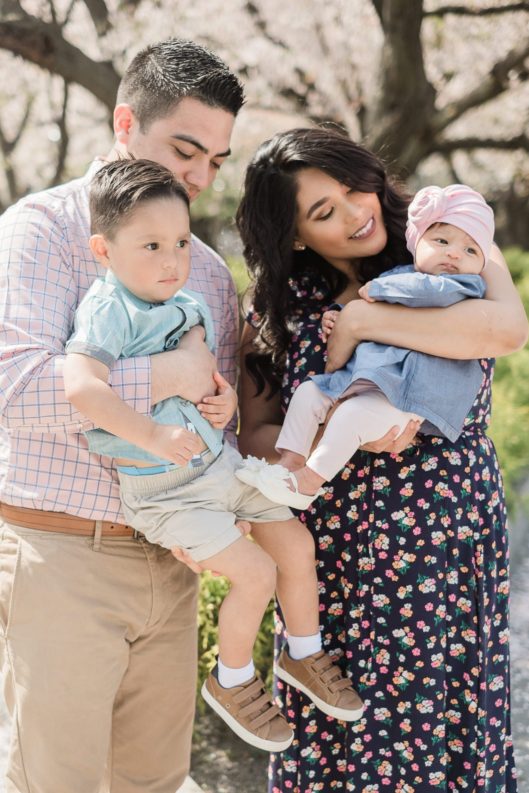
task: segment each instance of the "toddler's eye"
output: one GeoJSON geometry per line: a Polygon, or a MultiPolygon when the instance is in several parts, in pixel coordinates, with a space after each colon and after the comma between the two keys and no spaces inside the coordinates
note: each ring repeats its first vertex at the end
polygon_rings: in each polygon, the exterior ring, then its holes
{"type": "Polygon", "coordinates": [[[159,244],[155,242],[153,242],[146,244],[146,246],[145,246],[147,250],[152,251],[158,250],[159,246],[159,244]]]}

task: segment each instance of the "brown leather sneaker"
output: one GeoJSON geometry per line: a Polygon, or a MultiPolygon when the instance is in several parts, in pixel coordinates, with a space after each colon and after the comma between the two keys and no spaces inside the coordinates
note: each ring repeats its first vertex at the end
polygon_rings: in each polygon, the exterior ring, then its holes
{"type": "Polygon", "coordinates": [[[215,666],[202,686],[201,692],[204,699],[232,730],[243,740],[255,747],[272,752],[280,752],[287,748],[292,742],[294,735],[279,708],[274,704],[261,679],[255,676],[244,685],[231,688],[224,688],[218,683],[217,670],[215,666]]]}
{"type": "Polygon", "coordinates": [[[294,660],[288,655],[287,648],[283,648],[276,665],[276,674],[282,680],[306,694],[323,713],[344,721],[353,721],[359,719],[363,712],[363,703],[359,696],[352,686],[350,679],[342,674],[341,670],[333,661],[331,657],[322,650],[300,660],[294,660]]]}

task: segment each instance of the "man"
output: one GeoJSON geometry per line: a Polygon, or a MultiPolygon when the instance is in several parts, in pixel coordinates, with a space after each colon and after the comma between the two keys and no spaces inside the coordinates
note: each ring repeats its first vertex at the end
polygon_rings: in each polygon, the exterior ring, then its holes
{"type": "MultiPolygon", "coordinates": [[[[65,399],[62,376],[63,353],[78,302],[101,270],[89,249],[88,195],[90,180],[100,164],[95,162],[83,178],[21,200],[0,218],[0,417],[9,453],[7,470],[0,474],[0,620],[7,705],[13,717],[5,793],[175,793],[188,772],[196,681],[196,576],[166,551],[134,535],[121,516],[117,484],[110,458],[89,455],[82,430],[89,426],[65,399]]],[[[120,85],[114,117],[116,144],[109,159],[124,156],[151,159],[168,167],[184,185],[192,201],[210,184],[229,153],[232,126],[244,99],[241,84],[220,59],[195,43],[174,39],[147,47],[134,58],[120,85]]],[[[135,409],[148,414],[153,404],[175,394],[196,402],[216,389],[212,378],[214,361],[204,344],[191,338],[174,351],[120,361],[111,371],[111,386],[135,409]]],[[[234,286],[225,264],[204,244],[193,237],[190,288],[202,293],[212,312],[215,325],[219,371],[234,384],[237,307],[234,286]]]]}

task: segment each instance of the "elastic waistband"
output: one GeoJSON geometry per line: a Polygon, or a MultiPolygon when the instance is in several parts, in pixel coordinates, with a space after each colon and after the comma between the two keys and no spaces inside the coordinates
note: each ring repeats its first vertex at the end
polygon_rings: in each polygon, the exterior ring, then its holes
{"type": "Polygon", "coordinates": [[[178,487],[192,481],[202,475],[217,458],[209,448],[200,455],[200,461],[197,460],[197,464],[192,466],[175,466],[159,473],[148,473],[143,477],[140,468],[133,474],[126,473],[123,467],[118,468],[118,475],[120,486],[123,492],[132,492],[139,495],[148,495],[178,487]]]}

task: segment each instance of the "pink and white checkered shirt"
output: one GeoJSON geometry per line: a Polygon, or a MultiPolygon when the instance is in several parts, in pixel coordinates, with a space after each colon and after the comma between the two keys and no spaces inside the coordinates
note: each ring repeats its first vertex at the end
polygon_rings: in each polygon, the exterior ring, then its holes
{"type": "MultiPolygon", "coordinates": [[[[89,231],[88,189],[90,180],[101,163],[96,160],[84,177],[55,188],[28,196],[6,211],[0,219],[0,443],[7,445],[7,460],[0,463],[0,500],[13,505],[68,513],[92,519],[124,522],[121,515],[117,480],[110,458],[89,454],[80,427],[87,422],[65,399],[62,374],[65,344],[71,333],[75,309],[94,279],[105,273],[91,253],[88,243],[89,231]]],[[[236,371],[235,354],[238,341],[238,308],[235,288],[228,269],[220,257],[197,238],[193,238],[191,249],[191,273],[187,286],[203,295],[211,311],[215,328],[219,370],[230,383],[235,383],[236,371]]],[[[110,372],[110,383],[117,393],[140,413],[149,413],[151,408],[151,377],[150,358],[142,356],[118,361],[110,372]]]]}

